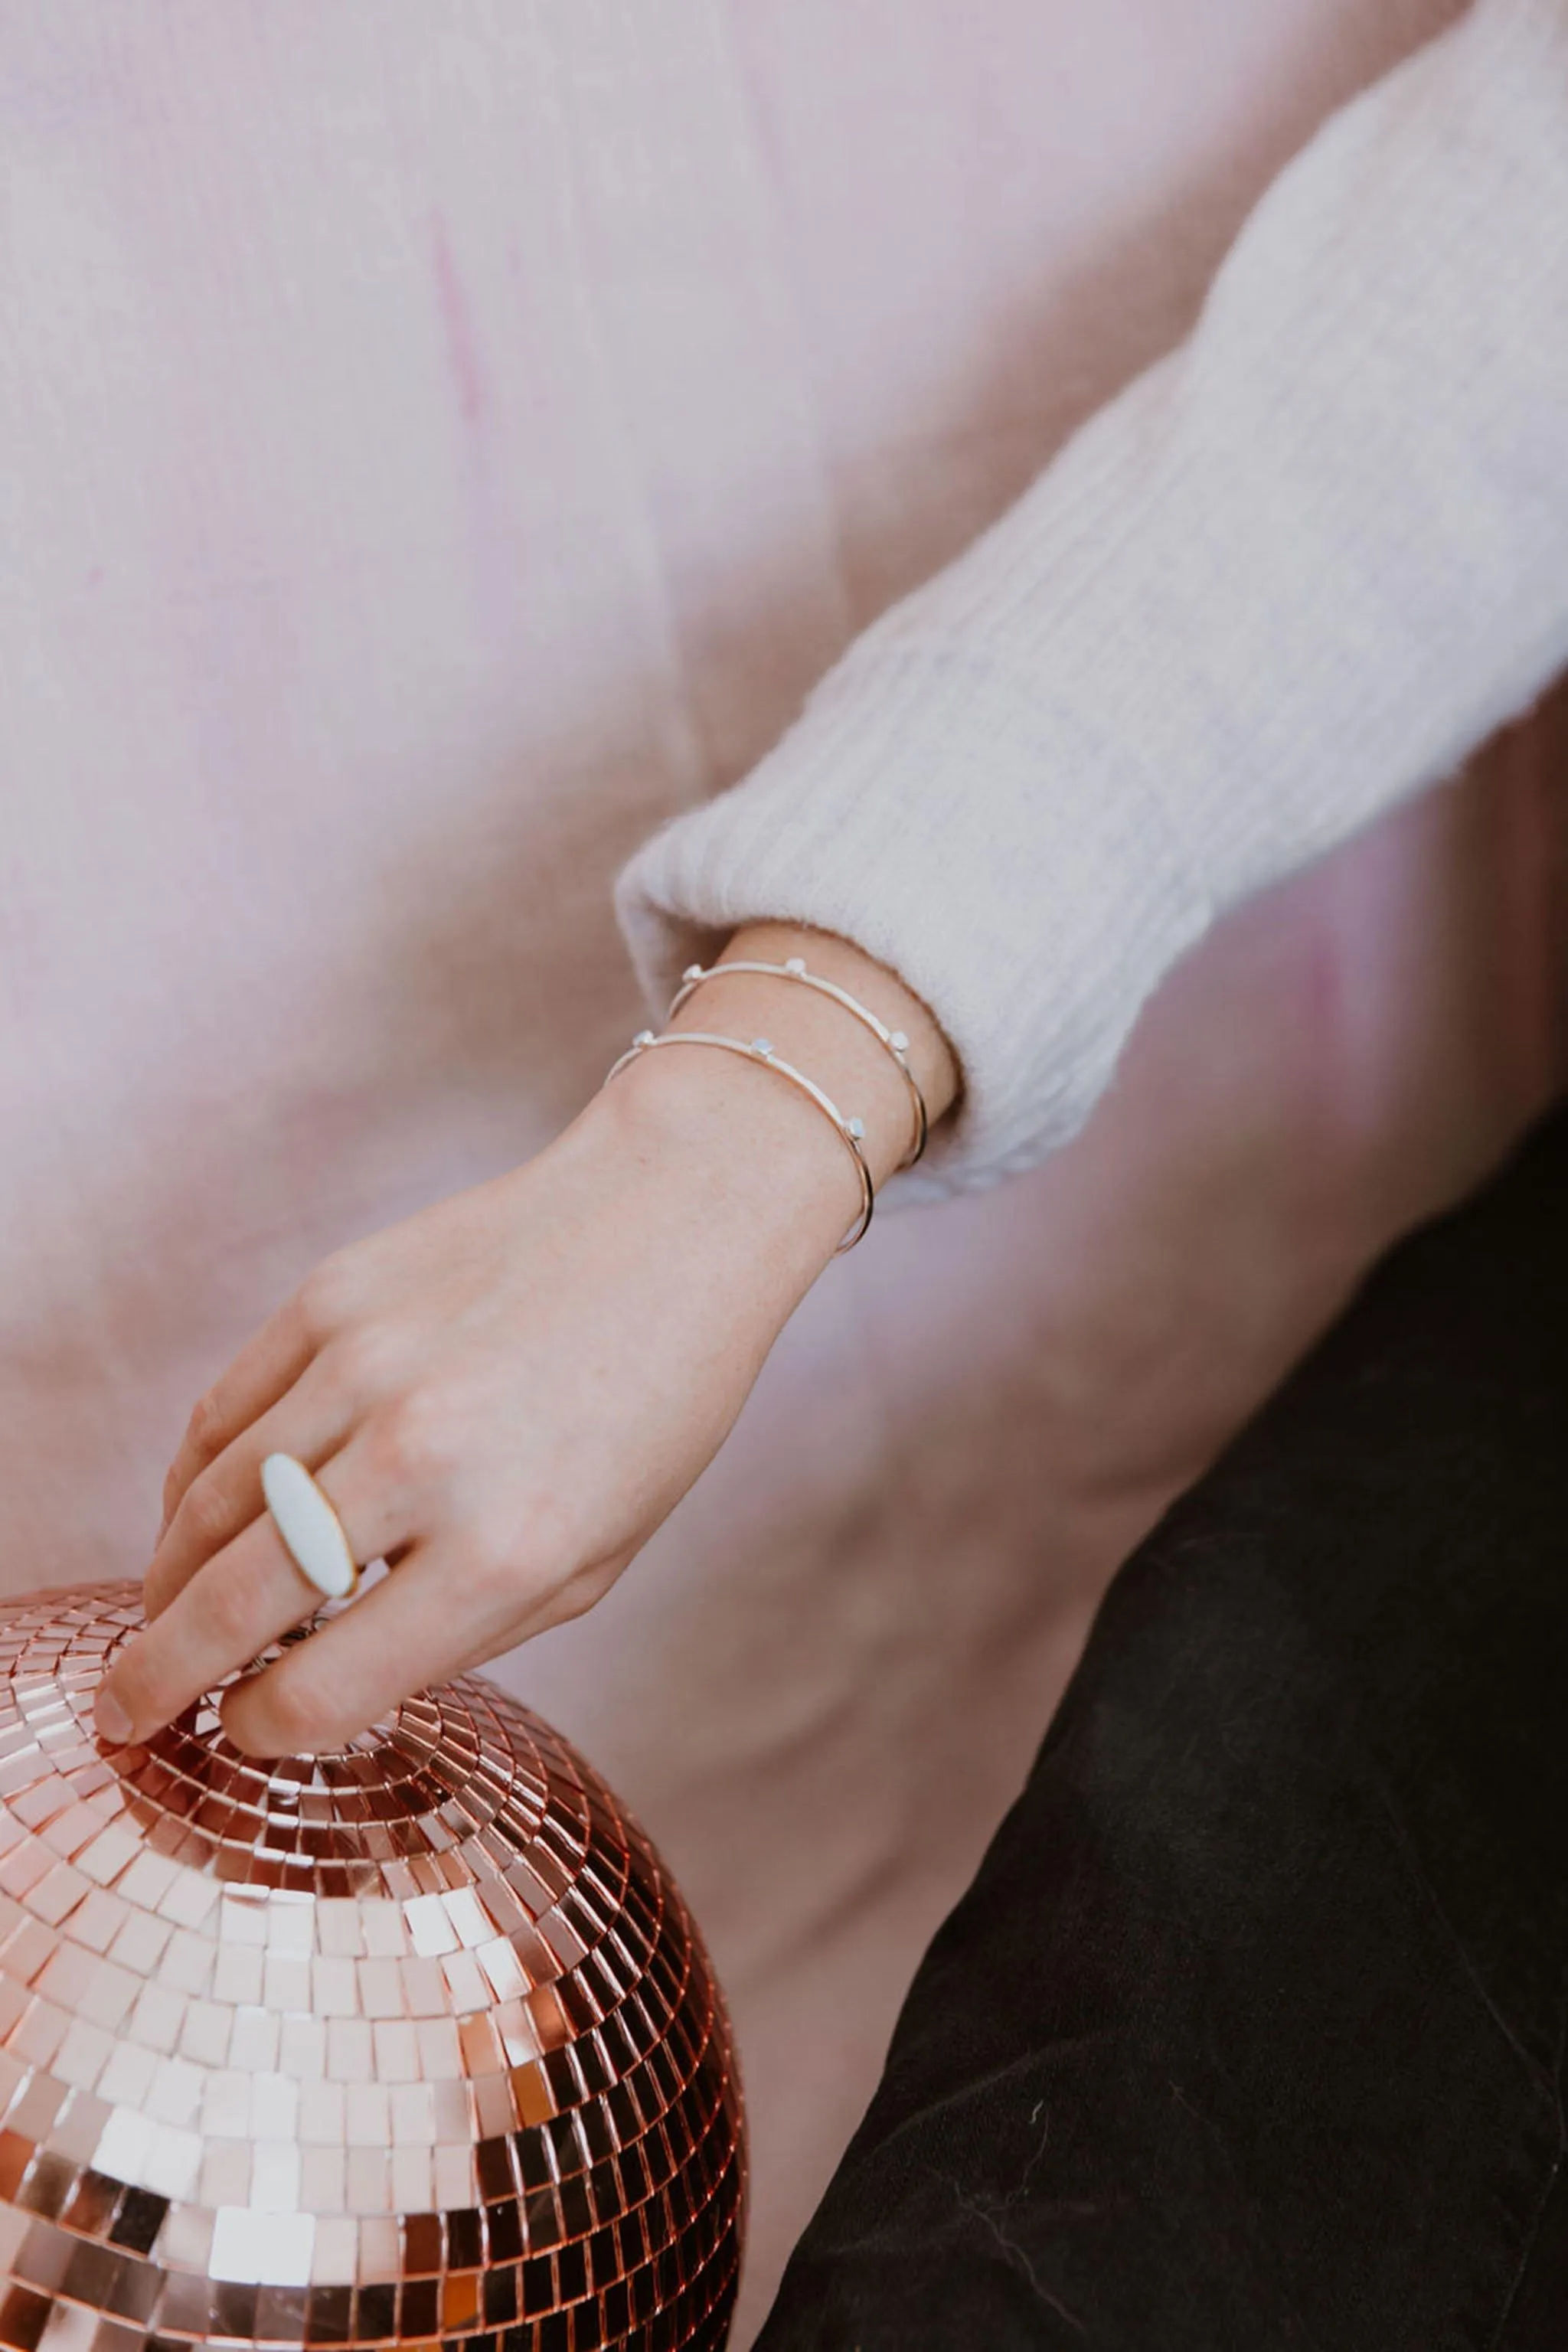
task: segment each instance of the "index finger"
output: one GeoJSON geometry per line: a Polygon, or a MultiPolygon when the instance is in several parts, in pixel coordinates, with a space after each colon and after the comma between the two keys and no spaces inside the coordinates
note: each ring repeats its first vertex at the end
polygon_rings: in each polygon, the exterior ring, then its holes
{"type": "Polygon", "coordinates": [[[527,1588],[468,1575],[451,1548],[415,1544],[401,1565],[340,1615],[327,1620],[258,1674],[229,1688],[221,1707],[225,1731],[247,1753],[262,1757],[316,1752],[339,1746],[391,1711],[402,1699],[468,1669],[476,1656],[494,1656],[531,1630],[527,1588]]]}
{"type": "Polygon", "coordinates": [[[268,1318],[195,1405],[163,1485],[163,1534],[190,1486],[247,1426],[287,1394],[316,1352],[297,1296],[268,1318]]]}

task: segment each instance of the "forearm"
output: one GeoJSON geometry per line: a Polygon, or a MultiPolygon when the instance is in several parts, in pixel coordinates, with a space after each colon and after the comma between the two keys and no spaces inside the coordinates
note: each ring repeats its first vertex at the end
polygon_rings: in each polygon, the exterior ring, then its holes
{"type": "Polygon", "coordinates": [[[931,1160],[949,1182],[983,1182],[1042,1157],[1077,1130],[1100,1096],[1143,1002],[1217,915],[1450,771],[1489,731],[1526,705],[1568,656],[1568,472],[1562,457],[1568,377],[1568,0],[1482,0],[1464,22],[1331,121],[1271,190],[1241,235],[1191,341],[1097,416],[993,533],[862,637],[818,690],[799,725],[739,788],[680,819],[632,861],[619,899],[629,943],[655,989],[701,943],[764,910],[855,938],[937,1011],[963,1070],[964,1103],[931,1160]]]}

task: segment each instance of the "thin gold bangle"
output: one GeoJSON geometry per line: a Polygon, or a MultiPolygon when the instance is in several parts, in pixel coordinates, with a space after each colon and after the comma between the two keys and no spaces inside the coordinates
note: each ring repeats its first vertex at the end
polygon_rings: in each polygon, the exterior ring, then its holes
{"type": "Polygon", "coordinates": [[[769,1068],[802,1092],[831,1123],[853,1160],[862,1194],[859,1218],[834,1254],[844,1255],[863,1238],[872,1221],[876,1194],[863,1148],[864,1124],[858,1118],[847,1118],[831,1099],[811,1078],[775,1054],[769,1039],[760,1036],[748,1041],[715,1033],[679,1030],[657,1035],[643,1030],[608,1071],[603,1083],[606,1087],[635,1060],[651,1050],[676,1045],[707,1046],[732,1053],[769,1068]]]}
{"type": "Polygon", "coordinates": [[[908,1059],[909,1039],[905,1032],[890,1030],[874,1013],[838,983],[810,971],[803,958],[791,958],[782,964],[741,959],[726,960],[708,968],[694,963],[684,970],[680,985],[668,1008],[666,1018],[671,1020],[700,986],[728,974],[750,974],[774,977],[810,988],[832,1000],[866,1027],[877,1039],[897,1066],[910,1096],[914,1123],[912,1148],[900,1165],[900,1171],[912,1166],[923,1156],[930,1129],[925,1097],[908,1059]]]}

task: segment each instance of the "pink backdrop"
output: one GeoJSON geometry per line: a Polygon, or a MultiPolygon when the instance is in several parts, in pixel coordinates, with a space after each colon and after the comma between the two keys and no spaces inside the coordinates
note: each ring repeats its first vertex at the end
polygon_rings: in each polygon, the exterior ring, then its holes
{"type": "MultiPolygon", "coordinates": [[[[638,1014],[606,895],[618,861],[658,819],[743,771],[851,632],[992,516],[1087,408],[1178,333],[1248,201],[1327,108],[1453,9],[1331,0],[60,0],[0,15],[0,108],[10,185],[0,339],[0,1569],[10,1589],[142,1568],[163,1465],[196,1390],[322,1250],[535,1148],[581,1101],[638,1014]]],[[[1551,1086],[1552,726],[1540,722],[1448,790],[1231,925],[1164,992],[1090,1134],[1047,1171],[982,1200],[893,1219],[807,1303],[720,1464],[595,1618],[513,1658],[507,1677],[577,1736],[643,1811],[687,1881],[734,2000],[755,2118],[756,2212],[745,2335],[868,2091],[902,1983],[1018,1780],[1114,1561],[1325,1318],[1378,1242],[1477,1177],[1551,1086]]]]}

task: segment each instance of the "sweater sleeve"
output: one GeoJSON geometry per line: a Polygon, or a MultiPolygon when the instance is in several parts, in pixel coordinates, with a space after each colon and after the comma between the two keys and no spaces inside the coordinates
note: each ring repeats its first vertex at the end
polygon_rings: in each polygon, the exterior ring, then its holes
{"type": "Polygon", "coordinates": [[[795,727],[743,782],[654,835],[622,875],[617,908],[641,980],[658,1004],[681,964],[742,920],[779,918],[845,934],[899,973],[941,1019],[963,1068],[964,1099],[927,1161],[942,1190],[984,1183],[1038,1160],[1082,1126],[1150,992],[1226,907],[1310,860],[1457,764],[1568,662],[1568,0],[1481,0],[1463,20],[1333,118],[1265,194],[1221,268],[1192,338],[1090,420],[1013,509],[955,563],[872,625],[818,687],[795,727]]]}

